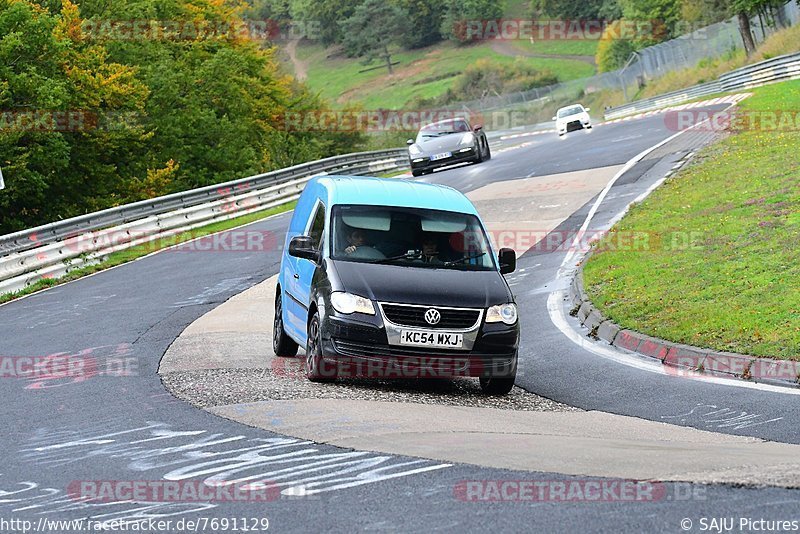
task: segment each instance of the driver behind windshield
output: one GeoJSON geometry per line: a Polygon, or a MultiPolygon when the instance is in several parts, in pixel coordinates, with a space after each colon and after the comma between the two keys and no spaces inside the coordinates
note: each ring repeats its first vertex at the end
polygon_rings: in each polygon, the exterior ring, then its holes
{"type": "Polygon", "coordinates": [[[366,234],[363,229],[354,228],[349,231],[347,235],[348,246],[343,250],[347,255],[354,253],[358,247],[363,246],[368,246],[366,241],[367,239],[366,234]]]}

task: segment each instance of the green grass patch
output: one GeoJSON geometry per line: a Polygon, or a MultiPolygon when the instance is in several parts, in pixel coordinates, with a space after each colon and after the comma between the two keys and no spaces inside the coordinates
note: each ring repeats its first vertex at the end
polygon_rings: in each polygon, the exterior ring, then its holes
{"type": "Polygon", "coordinates": [[[214,223],[168,237],[159,238],[150,242],[112,253],[101,262],[85,266],[74,270],[59,278],[49,279],[42,279],[31,285],[17,292],[0,294],[0,304],[28,295],[46,288],[72,281],[134,260],[157,251],[194,239],[258,221],[270,216],[292,210],[296,204],[296,200],[289,203],[227,220],[214,223]]]}
{"type": "MultiPolygon", "coordinates": [[[[608,317],[624,327],[677,342],[759,356],[800,360],[800,291],[796,291],[800,273],[800,159],[797,155],[800,131],[734,131],[729,137],[699,153],[695,162],[671,178],[620,221],[584,267],[584,279],[589,297],[608,317]],[[639,249],[615,246],[631,235],[647,240],[639,249]]],[[[800,111],[800,80],[752,89],[755,95],[739,104],[742,111],[800,111]]]]}
{"type": "MultiPolygon", "coordinates": [[[[364,65],[357,59],[331,55],[319,45],[302,45],[298,47],[298,56],[307,61],[307,84],[316,92],[339,107],[349,104],[360,104],[366,109],[401,109],[414,99],[425,98],[434,98],[444,94],[466,67],[485,57],[498,64],[512,64],[518,58],[494,52],[490,43],[470,45],[459,45],[448,41],[435,46],[413,51],[403,51],[393,55],[393,60],[401,63],[395,67],[395,75],[389,75],[385,68],[360,72],[379,63],[364,65]]],[[[591,76],[594,72],[593,65],[577,60],[552,58],[523,58],[535,68],[550,70],[563,81],[591,76]]]]}
{"type": "Polygon", "coordinates": [[[511,41],[514,47],[525,53],[567,55],[595,56],[599,40],[593,39],[559,40],[554,39],[550,40],[536,40],[532,43],[528,40],[521,39],[519,40],[511,41]]]}
{"type": "Polygon", "coordinates": [[[531,0],[506,0],[504,18],[525,19],[530,19],[532,15],[531,0]]]}

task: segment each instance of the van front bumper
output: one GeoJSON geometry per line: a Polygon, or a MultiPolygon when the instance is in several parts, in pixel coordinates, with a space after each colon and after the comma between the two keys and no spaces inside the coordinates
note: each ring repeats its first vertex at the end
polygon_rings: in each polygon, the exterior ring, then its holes
{"type": "Polygon", "coordinates": [[[327,317],[323,322],[322,339],[323,359],[336,367],[338,376],[355,376],[373,378],[448,378],[461,376],[472,377],[495,377],[512,376],[516,372],[519,331],[518,323],[511,326],[500,323],[481,323],[471,350],[458,350],[389,344],[387,334],[381,319],[377,316],[364,320],[357,320],[346,317],[327,317]]]}

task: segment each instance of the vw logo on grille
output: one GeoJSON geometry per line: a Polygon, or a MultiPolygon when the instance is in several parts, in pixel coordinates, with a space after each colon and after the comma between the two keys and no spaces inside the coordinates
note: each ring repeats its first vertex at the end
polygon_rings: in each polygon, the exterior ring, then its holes
{"type": "Polygon", "coordinates": [[[441,319],[440,311],[432,308],[425,311],[424,317],[427,323],[431,325],[435,325],[439,323],[441,319]]]}

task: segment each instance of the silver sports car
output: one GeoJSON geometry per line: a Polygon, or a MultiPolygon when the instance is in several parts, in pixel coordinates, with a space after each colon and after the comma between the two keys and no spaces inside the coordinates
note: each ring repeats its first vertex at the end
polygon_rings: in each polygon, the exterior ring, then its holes
{"type": "Polygon", "coordinates": [[[416,176],[431,172],[437,168],[458,163],[467,162],[479,163],[492,158],[486,135],[481,125],[471,126],[467,119],[457,118],[440,121],[426,125],[419,131],[416,140],[410,139],[406,142],[409,146],[409,157],[411,162],[412,174],[416,176]]]}

